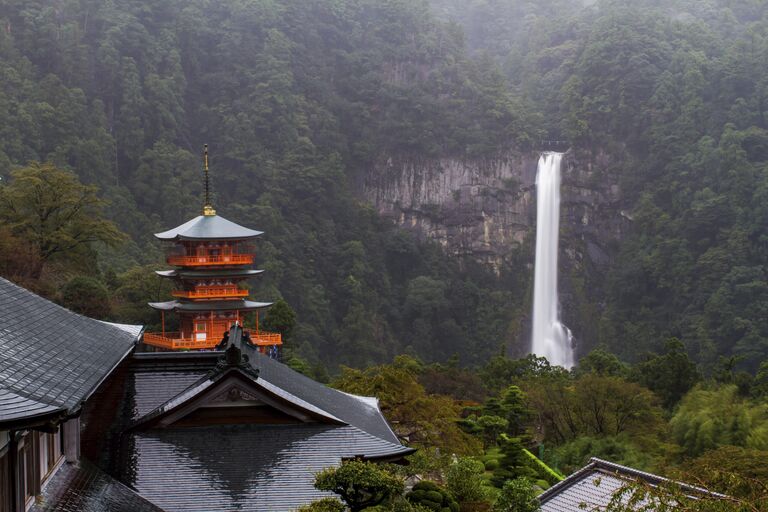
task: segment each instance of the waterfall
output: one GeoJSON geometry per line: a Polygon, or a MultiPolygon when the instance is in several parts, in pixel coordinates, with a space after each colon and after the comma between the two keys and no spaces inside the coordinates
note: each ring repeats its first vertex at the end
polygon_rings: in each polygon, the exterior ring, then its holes
{"type": "Polygon", "coordinates": [[[537,199],[537,217],[532,342],[532,352],[538,356],[546,357],[551,364],[570,368],[574,365],[571,332],[559,319],[558,281],[558,253],[561,165],[562,153],[544,152],[539,159],[536,179],[537,199]]]}

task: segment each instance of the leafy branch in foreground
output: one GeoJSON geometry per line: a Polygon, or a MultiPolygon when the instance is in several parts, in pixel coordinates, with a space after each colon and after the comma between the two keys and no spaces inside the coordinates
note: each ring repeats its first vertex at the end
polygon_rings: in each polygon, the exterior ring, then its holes
{"type": "MultiPolygon", "coordinates": [[[[709,492],[701,488],[695,488],[671,482],[656,487],[645,482],[632,482],[623,486],[614,493],[609,503],[605,508],[605,512],[768,512],[768,488],[764,482],[747,478],[736,474],[731,474],[731,482],[749,490],[745,495],[733,496],[709,492]]],[[[602,508],[585,504],[585,510],[598,510],[602,508]]]]}

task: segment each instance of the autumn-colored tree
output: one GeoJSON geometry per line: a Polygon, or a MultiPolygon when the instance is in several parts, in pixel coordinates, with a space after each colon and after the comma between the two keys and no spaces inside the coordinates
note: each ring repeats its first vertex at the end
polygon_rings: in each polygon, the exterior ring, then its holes
{"type": "Polygon", "coordinates": [[[465,432],[456,424],[460,417],[460,407],[451,397],[427,394],[417,379],[418,362],[407,356],[398,356],[393,364],[370,367],[364,370],[360,370],[344,367],[340,376],[332,382],[333,386],[344,391],[361,395],[374,396],[380,400],[381,408],[399,437],[417,446],[435,446],[448,453],[467,454],[477,453],[481,447],[481,441],[465,432]]]}

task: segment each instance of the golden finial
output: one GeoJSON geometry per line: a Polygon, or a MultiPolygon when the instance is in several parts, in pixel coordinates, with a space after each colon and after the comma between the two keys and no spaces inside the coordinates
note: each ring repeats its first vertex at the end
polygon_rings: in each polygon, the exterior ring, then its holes
{"type": "Polygon", "coordinates": [[[216,215],[216,210],[212,207],[210,197],[210,181],[209,177],[208,154],[208,146],[206,143],[204,146],[203,158],[204,170],[204,192],[205,200],[203,210],[203,216],[211,216],[216,215]]]}

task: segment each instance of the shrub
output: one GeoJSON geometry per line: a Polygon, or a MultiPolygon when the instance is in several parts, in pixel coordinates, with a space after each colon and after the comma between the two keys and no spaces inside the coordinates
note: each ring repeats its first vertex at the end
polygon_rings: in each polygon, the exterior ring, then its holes
{"type": "Polygon", "coordinates": [[[500,495],[493,508],[493,512],[535,512],[539,510],[540,506],[530,481],[526,478],[516,478],[516,479],[505,482],[500,495]]]}
{"type": "Polygon", "coordinates": [[[460,508],[458,504],[447,491],[436,484],[428,481],[423,481],[416,484],[411,492],[406,495],[407,500],[414,504],[419,505],[429,510],[440,512],[458,512],[460,508]]]}
{"type": "Polygon", "coordinates": [[[323,498],[310,504],[299,508],[297,512],[344,512],[346,508],[343,503],[336,498],[323,498]]]}
{"type": "Polygon", "coordinates": [[[483,487],[483,481],[484,467],[483,463],[475,459],[467,457],[461,457],[447,469],[446,478],[447,487],[452,496],[460,503],[484,501],[486,494],[483,487]]]}

